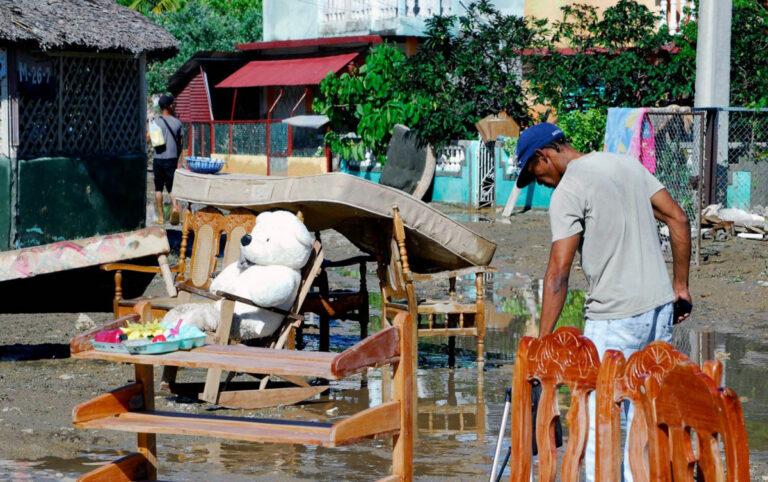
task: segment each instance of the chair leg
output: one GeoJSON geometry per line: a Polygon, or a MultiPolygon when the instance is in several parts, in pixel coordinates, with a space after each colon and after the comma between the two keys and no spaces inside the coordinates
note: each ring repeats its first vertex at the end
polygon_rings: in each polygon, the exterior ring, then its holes
{"type": "Polygon", "coordinates": [[[477,363],[479,368],[482,368],[484,366],[485,358],[484,337],[484,334],[480,334],[476,337],[477,345],[477,363]]]}
{"type": "Polygon", "coordinates": [[[160,388],[164,390],[172,391],[176,381],[178,371],[178,367],[174,366],[164,366],[162,374],[160,388]]]}
{"type": "Polygon", "coordinates": [[[455,354],[456,336],[448,336],[448,364],[449,368],[455,368],[455,354]]]}
{"type": "Polygon", "coordinates": [[[330,317],[325,314],[321,314],[319,322],[319,351],[325,352],[329,352],[329,337],[330,339],[329,327],[330,317]]]}
{"type": "Polygon", "coordinates": [[[366,295],[366,300],[359,308],[360,337],[361,340],[367,338],[368,334],[368,326],[370,319],[370,315],[369,308],[366,295]]]}

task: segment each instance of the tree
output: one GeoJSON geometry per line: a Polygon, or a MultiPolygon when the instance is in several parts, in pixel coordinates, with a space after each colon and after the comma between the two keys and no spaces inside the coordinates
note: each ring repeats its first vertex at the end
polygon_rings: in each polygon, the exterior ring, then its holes
{"type": "Polygon", "coordinates": [[[761,2],[754,0],[733,0],[731,51],[731,105],[742,106],[768,107],[768,58],[765,54],[768,49],[768,12],[761,2]]]}
{"type": "Polygon", "coordinates": [[[684,35],[672,36],[665,25],[658,29],[658,18],[643,5],[631,0],[619,0],[615,5],[605,9],[601,18],[594,7],[576,4],[563,7],[563,19],[555,23],[549,34],[549,44],[545,50],[526,58],[526,77],[539,102],[555,107],[558,111],[579,110],[624,106],[649,106],[677,103],[690,104],[693,96],[695,64],[682,58],[676,59],[677,53],[691,48],[690,38],[684,35]]]}
{"type": "Polygon", "coordinates": [[[487,0],[482,0],[468,4],[465,14],[458,16],[436,16],[427,20],[426,38],[419,52],[406,62],[402,88],[430,100],[431,108],[416,127],[422,137],[437,146],[452,139],[476,137],[475,123],[483,117],[504,111],[519,122],[526,123],[529,119],[529,109],[522,83],[520,51],[539,42],[537,24],[520,17],[502,14],[487,0]]]}
{"type": "Polygon", "coordinates": [[[332,130],[326,135],[326,141],[334,153],[338,154],[343,158],[361,160],[365,157],[365,151],[369,149],[380,162],[385,162],[386,149],[394,125],[399,123],[412,126],[419,122],[425,107],[425,100],[400,88],[405,55],[394,46],[386,43],[377,46],[371,51],[360,68],[337,76],[331,73],[319,84],[319,95],[313,100],[313,111],[329,116],[332,130]],[[357,135],[351,137],[344,134],[351,131],[357,135]]]}
{"type": "Polygon", "coordinates": [[[262,39],[262,0],[118,0],[121,4],[142,12],[155,22],[163,27],[179,41],[179,53],[171,59],[149,65],[147,70],[148,92],[159,93],[167,90],[167,82],[171,75],[193,55],[200,51],[231,51],[237,43],[248,42],[262,39]]]}

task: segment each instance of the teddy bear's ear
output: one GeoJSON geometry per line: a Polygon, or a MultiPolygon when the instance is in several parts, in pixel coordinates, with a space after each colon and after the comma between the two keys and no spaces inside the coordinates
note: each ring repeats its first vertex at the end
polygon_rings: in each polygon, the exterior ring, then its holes
{"type": "Polygon", "coordinates": [[[297,218],[297,223],[293,226],[295,226],[295,232],[297,240],[303,245],[309,247],[313,246],[314,239],[313,235],[309,231],[303,223],[297,218]]]}

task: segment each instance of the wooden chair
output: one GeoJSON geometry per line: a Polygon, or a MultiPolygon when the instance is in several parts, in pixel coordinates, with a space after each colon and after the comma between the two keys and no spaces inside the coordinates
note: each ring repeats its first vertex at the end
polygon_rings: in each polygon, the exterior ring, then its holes
{"type": "Polygon", "coordinates": [[[393,206],[393,229],[388,262],[380,257],[378,265],[378,273],[382,296],[382,321],[390,320],[394,314],[400,311],[409,311],[417,323],[419,337],[430,336],[449,336],[449,365],[453,367],[455,358],[455,336],[472,336],[476,338],[478,365],[484,364],[485,313],[484,288],[484,273],[493,272],[493,268],[480,266],[431,274],[419,274],[411,272],[407,253],[405,228],[397,206],[393,206]],[[447,281],[449,285],[449,298],[442,300],[418,300],[415,292],[414,281],[426,282],[447,281]],[[476,299],[465,303],[456,297],[456,279],[465,275],[475,275],[476,299]]]}
{"type": "Polygon", "coordinates": [[[479,445],[484,444],[487,423],[486,416],[486,406],[484,396],[484,373],[480,369],[477,374],[477,384],[475,390],[476,398],[474,403],[462,404],[457,399],[457,392],[455,384],[455,373],[452,369],[448,374],[448,378],[446,386],[447,391],[446,396],[427,398],[421,397],[418,402],[417,414],[419,433],[430,435],[448,435],[452,436],[473,433],[479,445]]]}
{"type": "Polygon", "coordinates": [[[369,312],[369,293],[366,276],[367,270],[367,262],[375,260],[368,256],[356,256],[348,259],[334,261],[324,260],[322,269],[315,283],[316,290],[309,293],[302,307],[302,311],[316,313],[319,317],[320,326],[319,351],[329,351],[330,346],[330,334],[329,325],[332,318],[357,321],[360,326],[360,340],[368,336],[369,312]],[[327,270],[331,268],[345,267],[357,265],[360,279],[358,290],[330,289],[327,270]]]}
{"type": "MultiPolygon", "coordinates": [[[[341,353],[305,353],[287,350],[275,350],[242,346],[209,346],[161,355],[135,355],[94,351],[90,343],[96,331],[74,337],[70,345],[72,358],[86,360],[104,360],[135,365],[136,382],[98,396],[75,407],[73,411],[73,425],[81,429],[106,429],[137,433],[137,451],[85,474],[80,480],[86,482],[106,480],[156,480],[158,469],[156,434],[177,434],[214,437],[260,443],[295,444],[335,447],[355,443],[363,439],[392,436],[392,473],[381,481],[413,481],[414,362],[416,355],[415,331],[407,312],[395,316],[394,325],[360,342],[341,353]],[[394,365],[394,399],[333,423],[326,423],[301,420],[280,420],[246,417],[219,417],[208,414],[181,414],[156,410],[154,403],[153,366],[221,367],[226,370],[241,369],[249,373],[313,376],[339,380],[371,367],[394,365]]],[[[134,313],[112,324],[116,326],[138,318],[134,313]]],[[[149,310],[144,310],[144,318],[149,317],[149,310]]]]}
{"type": "MultiPolygon", "coordinates": [[[[193,213],[189,210],[185,210],[178,264],[170,268],[176,275],[176,281],[203,290],[207,289],[212,279],[212,275],[217,267],[217,259],[220,249],[220,240],[223,234],[227,241],[234,240],[234,242],[227,242],[220,265],[222,267],[236,261],[240,253],[240,238],[251,231],[255,223],[255,213],[244,209],[235,209],[226,215],[212,207],[206,207],[193,213]],[[191,232],[194,236],[191,257],[185,257],[191,232]]],[[[160,318],[177,305],[196,301],[210,301],[204,298],[193,296],[188,292],[182,292],[175,296],[127,299],[122,298],[122,277],[124,271],[151,273],[160,273],[160,267],[139,265],[124,263],[111,263],[100,266],[103,271],[114,271],[115,293],[113,303],[114,317],[119,318],[133,312],[134,305],[141,301],[151,301],[153,316],[160,318]]]]}
{"type": "Polygon", "coordinates": [[[515,457],[511,467],[511,482],[527,482],[531,481],[533,428],[532,421],[532,380],[540,381],[542,389],[538,407],[535,432],[538,451],[539,481],[554,482],[557,471],[557,461],[555,441],[555,423],[559,415],[556,399],[558,388],[564,385],[570,389],[570,406],[567,416],[568,437],[560,473],[561,480],[565,482],[579,481],[580,468],[584,455],[588,432],[588,396],[596,388],[599,366],[599,358],[595,345],[574,327],[563,327],[542,338],[523,337],[519,344],[514,367],[512,412],[511,417],[511,452],[515,457]]]}
{"type": "MultiPolygon", "coordinates": [[[[225,382],[221,382],[222,369],[210,368],[207,373],[206,381],[202,393],[197,394],[199,399],[227,407],[251,409],[294,404],[327,390],[329,386],[310,386],[303,377],[280,376],[295,386],[284,388],[267,388],[267,384],[273,376],[269,374],[263,375],[256,389],[248,389],[250,384],[230,382],[236,373],[230,371],[225,382]]],[[[315,241],[311,255],[303,270],[299,291],[292,307],[285,315],[282,325],[269,337],[258,340],[256,346],[278,350],[294,348],[295,334],[303,322],[302,307],[308,292],[321,268],[323,260],[323,252],[320,243],[315,241]]],[[[212,294],[178,283],[179,290],[188,290],[203,296],[215,298],[223,297],[220,322],[215,334],[210,340],[212,344],[226,345],[236,343],[232,335],[234,307],[236,302],[240,302],[261,308],[250,300],[225,293],[212,294]]],[[[195,390],[199,389],[199,384],[177,384],[174,379],[170,384],[171,391],[177,392],[195,390]]],[[[167,367],[165,372],[173,372],[175,368],[167,367]]]]}
{"type": "MultiPolygon", "coordinates": [[[[669,433],[670,427],[658,428],[660,421],[655,405],[662,385],[672,388],[673,383],[681,383],[676,389],[677,401],[667,397],[663,403],[673,403],[698,420],[694,406],[703,403],[706,411],[716,406],[720,414],[709,419],[715,423],[725,422],[726,431],[706,432],[710,438],[715,433],[722,435],[725,443],[728,481],[749,480],[748,453],[741,409],[738,399],[731,389],[718,389],[722,378],[722,363],[708,360],[701,369],[668,343],[657,341],[632,354],[627,361],[619,351],[609,350],[604,354],[598,377],[597,391],[596,450],[596,480],[604,482],[620,480],[622,455],[620,435],[620,410],[624,399],[635,403],[634,417],[629,432],[629,463],[635,482],[673,480],[694,480],[690,478],[679,479],[673,474],[671,479],[668,470],[670,463],[667,442],[657,436],[659,430],[669,433]],[[686,380],[678,379],[665,381],[674,372],[685,373],[686,380]],[[705,403],[712,396],[720,401],[705,403]]],[[[673,446],[672,451],[690,450],[690,445],[673,446]]],[[[686,456],[691,456],[690,461],[696,460],[690,451],[686,456]]],[[[696,426],[690,425],[698,432],[696,426]]]]}

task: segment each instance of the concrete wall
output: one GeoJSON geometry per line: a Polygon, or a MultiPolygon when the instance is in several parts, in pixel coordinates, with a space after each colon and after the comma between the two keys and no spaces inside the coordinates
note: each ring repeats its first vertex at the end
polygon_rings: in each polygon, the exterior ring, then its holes
{"type": "MultiPolygon", "coordinates": [[[[437,172],[434,178],[431,197],[428,201],[460,205],[470,207],[475,206],[479,188],[477,180],[478,174],[478,159],[479,141],[461,141],[466,151],[466,161],[459,173],[449,173],[437,172]]],[[[508,157],[501,148],[497,147],[494,154],[496,161],[496,173],[495,194],[497,206],[504,206],[516,182],[516,177],[504,176],[509,161],[508,157]]],[[[527,208],[548,209],[553,189],[533,183],[523,190],[517,200],[516,207],[527,208]]],[[[341,161],[340,171],[378,183],[381,176],[380,170],[374,168],[360,169],[350,168],[345,161],[341,161]]]]}
{"type": "Polygon", "coordinates": [[[322,1],[278,0],[263,0],[263,41],[306,39],[319,37],[319,21],[321,17],[322,1]]]}
{"type": "MultiPolygon", "coordinates": [[[[423,12],[418,17],[402,15],[406,10],[405,0],[399,0],[398,7],[399,17],[392,17],[390,12],[377,13],[387,5],[375,0],[367,0],[366,8],[377,11],[366,16],[354,14],[330,21],[325,18],[325,6],[328,0],[305,1],[301,0],[263,0],[263,41],[307,39],[313,38],[376,34],[404,36],[419,36],[423,34],[427,17],[423,12]]],[[[525,0],[496,0],[492,2],[502,13],[523,16],[525,0]]],[[[444,13],[457,14],[463,13],[464,9],[459,0],[442,0],[444,13]]],[[[430,7],[422,1],[422,9],[430,7]]]]}

